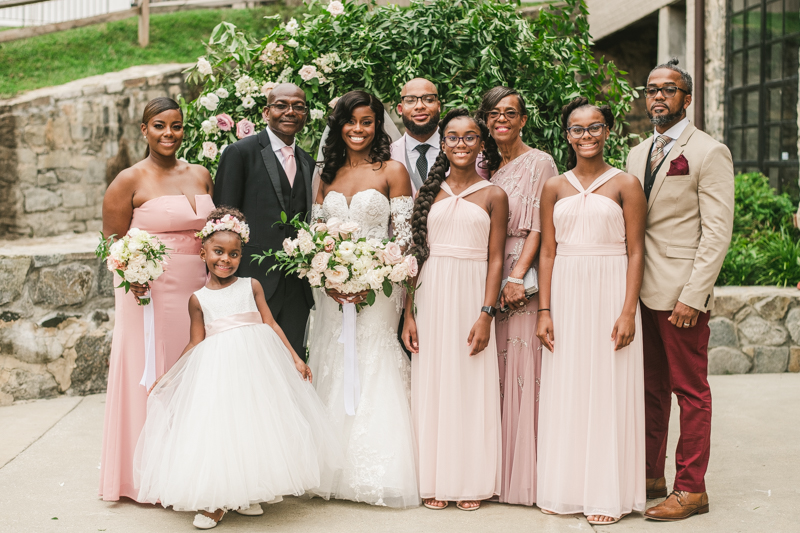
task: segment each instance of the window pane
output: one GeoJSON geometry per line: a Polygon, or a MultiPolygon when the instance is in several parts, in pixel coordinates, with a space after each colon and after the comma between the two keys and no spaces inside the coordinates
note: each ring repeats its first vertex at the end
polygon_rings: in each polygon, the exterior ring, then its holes
{"type": "Polygon", "coordinates": [[[748,7],[754,6],[760,4],[760,0],[747,0],[747,3],[748,7]]]}
{"type": "Polygon", "coordinates": [[[781,120],[782,88],[771,88],[768,93],[767,116],[767,121],[777,121],[781,120]]]}
{"type": "Polygon", "coordinates": [[[765,40],[769,40],[781,37],[783,32],[783,9],[782,0],[777,0],[767,5],[766,18],[766,31],[765,40]]]}
{"type": "Polygon", "coordinates": [[[798,188],[798,167],[784,167],[780,169],[780,192],[789,194],[789,195],[795,204],[800,196],[800,188],[798,188]]]}
{"type": "Polygon", "coordinates": [[[759,90],[757,89],[748,93],[747,94],[746,119],[746,123],[751,125],[758,124],[759,110],[759,90]]]}
{"type": "Polygon", "coordinates": [[[783,124],[780,136],[780,161],[792,161],[798,159],[797,134],[797,124],[783,124]]]}
{"type": "Polygon", "coordinates": [[[761,81],[760,76],[760,48],[751,48],[747,53],[747,78],[746,85],[753,85],[760,84],[761,81]]]}
{"type": "Polygon", "coordinates": [[[732,88],[741,87],[743,84],[743,64],[744,52],[738,52],[733,54],[732,65],[732,88]]]}
{"type": "Polygon", "coordinates": [[[796,83],[791,83],[791,84],[783,88],[782,111],[782,119],[785,121],[790,121],[795,124],[797,123],[797,112],[798,96],[797,92],[798,88],[796,83]]]}
{"type": "Polygon", "coordinates": [[[731,37],[732,49],[737,50],[741,49],[743,45],[744,19],[744,14],[740,14],[733,17],[731,21],[731,30],[732,34],[731,37]]]}
{"type": "Polygon", "coordinates": [[[744,94],[740,93],[732,96],[730,100],[730,115],[731,125],[733,126],[742,124],[744,101],[744,94]]]}
{"type": "Polygon", "coordinates": [[[757,126],[752,128],[746,128],[744,135],[744,159],[750,161],[754,161],[758,160],[758,130],[757,126]]]}
{"type": "Polygon", "coordinates": [[[782,74],[781,71],[781,66],[783,62],[782,48],[782,44],[778,42],[769,47],[767,51],[768,55],[766,66],[766,79],[769,80],[780,79],[782,74]]]}
{"type": "Polygon", "coordinates": [[[770,128],[769,127],[766,143],[766,151],[765,158],[773,161],[777,161],[781,160],[781,126],[775,126],[770,128]]]}
{"type": "Polygon", "coordinates": [[[784,16],[785,24],[785,34],[791,34],[800,32],[800,0],[785,0],[785,12],[784,16]]]}
{"type": "Polygon", "coordinates": [[[729,144],[728,146],[730,150],[734,161],[740,161],[742,158],[742,129],[736,129],[734,130],[730,130],[729,135],[729,144]]]}
{"type": "Polygon", "coordinates": [[[761,21],[762,15],[760,6],[747,12],[746,38],[745,42],[748,46],[758,44],[761,40],[761,21]]]}
{"type": "Polygon", "coordinates": [[[744,7],[744,0],[733,0],[732,7],[732,11],[737,12],[743,9],[744,7]]]}
{"type": "Polygon", "coordinates": [[[764,169],[764,173],[769,177],[769,182],[772,187],[777,190],[780,190],[780,167],[768,167],[764,169]]]}
{"type": "Polygon", "coordinates": [[[787,78],[798,75],[798,48],[800,45],[800,38],[796,37],[784,39],[783,54],[783,77],[787,78]]]}

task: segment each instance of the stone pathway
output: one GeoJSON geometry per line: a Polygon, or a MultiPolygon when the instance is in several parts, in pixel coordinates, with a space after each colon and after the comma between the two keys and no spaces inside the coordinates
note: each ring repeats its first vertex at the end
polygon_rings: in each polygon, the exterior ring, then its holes
{"type": "MultiPolygon", "coordinates": [[[[711,513],[678,523],[669,524],[646,521],[637,513],[612,526],[592,527],[580,516],[548,517],[533,509],[489,503],[476,513],[463,513],[452,507],[440,512],[419,508],[400,511],[352,503],[288,498],[283,503],[267,507],[264,517],[249,518],[233,514],[227,516],[216,531],[269,531],[313,533],[407,532],[462,533],[495,531],[510,532],[566,532],[585,531],[697,533],[708,532],[786,533],[800,531],[794,514],[800,495],[800,375],[794,374],[712,376],[714,400],[712,460],[708,477],[711,513]]],[[[96,497],[104,403],[104,394],[20,403],[0,409],[0,532],[154,532],[195,531],[191,524],[191,515],[128,502],[107,504],[96,497]]],[[[674,449],[674,430],[669,453],[674,449]]]]}

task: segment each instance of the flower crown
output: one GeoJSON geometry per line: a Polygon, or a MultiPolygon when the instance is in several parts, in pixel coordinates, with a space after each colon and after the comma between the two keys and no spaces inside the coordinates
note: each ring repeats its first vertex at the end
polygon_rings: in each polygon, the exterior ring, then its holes
{"type": "Polygon", "coordinates": [[[202,230],[196,233],[195,236],[204,240],[212,234],[218,231],[231,231],[240,235],[243,243],[249,242],[249,227],[246,223],[242,222],[237,218],[229,214],[225,214],[221,219],[211,220],[206,223],[202,230]]]}

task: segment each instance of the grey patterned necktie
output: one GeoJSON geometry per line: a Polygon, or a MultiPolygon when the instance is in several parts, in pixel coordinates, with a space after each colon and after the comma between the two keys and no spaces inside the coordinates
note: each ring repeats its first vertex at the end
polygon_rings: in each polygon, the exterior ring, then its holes
{"type": "Polygon", "coordinates": [[[660,135],[654,142],[654,146],[651,155],[650,161],[651,169],[651,173],[655,173],[656,170],[665,157],[664,148],[672,139],[664,135],[660,135]]]}
{"type": "Polygon", "coordinates": [[[423,182],[426,181],[428,174],[428,164],[426,155],[427,151],[432,147],[427,144],[421,144],[417,146],[416,145],[415,150],[420,154],[416,162],[416,167],[419,174],[420,178],[423,182]]]}

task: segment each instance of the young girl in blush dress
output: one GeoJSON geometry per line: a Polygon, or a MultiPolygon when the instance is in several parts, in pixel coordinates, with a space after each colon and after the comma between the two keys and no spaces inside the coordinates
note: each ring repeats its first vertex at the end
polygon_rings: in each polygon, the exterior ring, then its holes
{"type": "Polygon", "coordinates": [[[478,510],[481,501],[499,495],[501,487],[501,425],[499,376],[493,318],[501,280],[508,213],[508,199],[504,190],[479,177],[474,164],[488,136],[488,129],[482,120],[470,117],[467,109],[456,109],[447,113],[440,125],[442,149],[418,195],[412,217],[414,244],[412,251],[422,265],[414,301],[407,299],[403,340],[412,354],[412,414],[418,445],[420,495],[426,508],[443,509],[453,500],[462,511],[478,510]]]}
{"type": "Polygon", "coordinates": [[[214,528],[228,509],[250,516],[263,514],[259,503],[279,500],[282,495],[298,495],[308,492],[327,498],[335,472],[342,465],[341,448],[323,407],[311,384],[311,371],[295,352],[270,312],[259,281],[234,276],[241,260],[242,244],[248,241],[249,230],[240,211],[220,207],[211,213],[205,226],[198,235],[203,241],[200,256],[210,272],[206,285],[191,296],[188,307],[191,319],[190,341],[178,363],[154,385],[147,404],[147,418],[137,446],[134,462],[138,501],[161,504],[179,511],[199,511],[193,522],[198,529],[214,528]]]}

